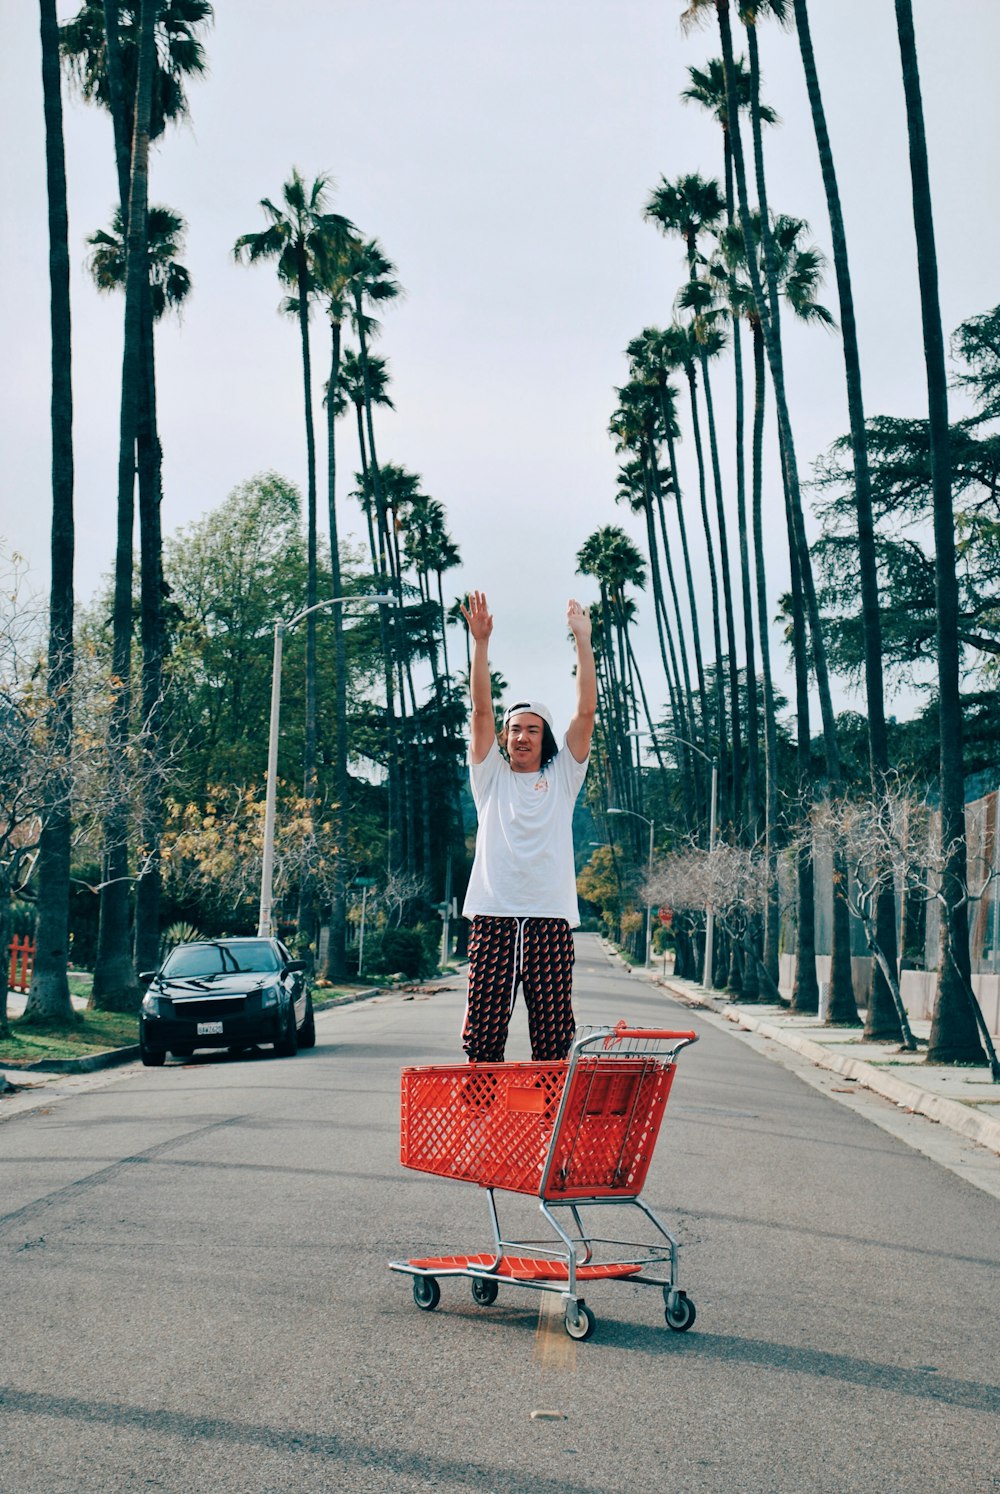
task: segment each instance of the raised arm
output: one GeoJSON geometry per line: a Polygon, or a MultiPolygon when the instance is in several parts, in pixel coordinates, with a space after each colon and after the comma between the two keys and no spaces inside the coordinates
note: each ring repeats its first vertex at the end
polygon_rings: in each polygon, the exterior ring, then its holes
{"type": "Polygon", "coordinates": [[[596,671],[591,639],[591,620],[589,611],[574,600],[569,600],[567,612],[567,623],[575,638],[577,654],[576,684],[577,692],[576,710],[566,734],[567,745],[576,761],[583,763],[589,754],[597,703],[596,671]]]}
{"type": "Polygon", "coordinates": [[[480,763],[486,758],[496,738],[488,648],[494,622],[484,593],[476,591],[469,594],[467,606],[463,605],[461,609],[473,641],[471,655],[470,680],[471,708],[471,757],[473,763],[480,763]]]}

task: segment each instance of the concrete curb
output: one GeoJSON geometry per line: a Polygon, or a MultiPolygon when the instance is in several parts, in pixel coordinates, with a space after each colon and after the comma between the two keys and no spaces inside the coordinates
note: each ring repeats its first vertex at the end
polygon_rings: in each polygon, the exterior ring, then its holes
{"type": "Polygon", "coordinates": [[[838,1072],[899,1105],[943,1124],[1000,1155],[1000,1123],[979,1113],[975,1108],[927,1091],[864,1062],[829,1053],[820,1044],[784,1031],[773,1024],[755,1019],[736,1008],[727,1005],[720,1011],[728,1020],[771,1039],[800,1054],[816,1065],[838,1072]]]}
{"type": "Polygon", "coordinates": [[[831,1053],[821,1044],[791,1032],[764,1018],[756,1018],[743,1007],[699,995],[695,991],[658,976],[657,983],[687,1004],[714,1011],[736,1025],[776,1042],[805,1058],[811,1063],[838,1073],[900,1106],[939,1123],[1000,1155],[1000,1121],[984,1116],[973,1107],[931,1092],[863,1061],[831,1053]]]}
{"type": "Polygon", "coordinates": [[[140,1051],[138,1044],[111,1050],[105,1050],[76,1059],[56,1060],[42,1060],[27,1064],[0,1061],[0,1066],[7,1074],[24,1073],[40,1073],[67,1074],[96,1071],[124,1063],[138,1057],[140,1051]]]}
{"type": "Polygon", "coordinates": [[[318,999],[313,995],[313,1010],[318,1013],[348,1004],[354,1004],[384,994],[386,990],[393,988],[374,987],[359,992],[318,999]]]}

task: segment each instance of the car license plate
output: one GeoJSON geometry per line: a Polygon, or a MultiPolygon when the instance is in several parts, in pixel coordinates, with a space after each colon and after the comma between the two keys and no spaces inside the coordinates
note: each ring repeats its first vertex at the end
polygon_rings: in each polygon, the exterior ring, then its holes
{"type": "Polygon", "coordinates": [[[223,1031],[223,1025],[222,1021],[197,1022],[197,1035],[221,1035],[223,1031]]]}

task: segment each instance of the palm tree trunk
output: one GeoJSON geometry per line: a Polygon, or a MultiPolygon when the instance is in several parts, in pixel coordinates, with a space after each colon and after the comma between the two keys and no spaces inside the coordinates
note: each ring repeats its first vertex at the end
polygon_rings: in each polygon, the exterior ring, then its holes
{"type": "MultiPolygon", "coordinates": [[[[109,762],[113,773],[122,769],[130,723],[131,694],[132,590],[135,456],[138,404],[143,373],[142,339],[144,286],[148,283],[147,245],[148,159],[153,69],[155,62],[156,0],[141,0],[139,52],[127,222],[125,335],[123,355],[118,468],[118,509],[112,656],[114,695],[108,733],[109,762]]],[[[99,1009],[130,1009],[137,1004],[138,988],[129,941],[129,904],[128,809],[127,784],[116,785],[104,825],[104,857],[97,951],[91,1001],[99,1009]]]]}
{"type": "MultiPolygon", "coordinates": [[[[709,715],[699,620],[685,517],[682,492],[679,480],[674,439],[665,408],[663,414],[670,472],[682,549],[696,669],[698,679],[703,743],[708,746],[710,739],[709,715]]],[[[668,548],[665,530],[663,530],[664,546],[668,548]]]]}
{"type": "Polygon", "coordinates": [[[625,681],[617,676],[612,607],[606,586],[601,582],[601,632],[602,640],[601,657],[603,664],[605,684],[605,701],[602,717],[607,727],[605,738],[613,784],[621,808],[631,808],[631,777],[623,770],[622,745],[630,740],[627,736],[627,721],[622,717],[625,681]]]}
{"type": "MultiPolygon", "coordinates": [[[[672,630],[667,615],[663,591],[655,526],[653,516],[653,491],[659,487],[655,461],[650,462],[644,449],[642,456],[645,499],[642,509],[646,525],[650,575],[654,599],[654,611],[659,647],[676,727],[683,736],[688,730],[684,701],[691,698],[690,681],[685,657],[683,667],[685,684],[681,684],[681,668],[672,630]]],[[[679,618],[672,566],[668,551],[665,556],[673,595],[675,618],[679,618]]]]}
{"type": "MultiPolygon", "coordinates": [[[[387,858],[390,875],[401,863],[403,832],[406,819],[401,772],[399,730],[395,710],[394,665],[394,630],[397,619],[389,619],[386,608],[380,608],[380,626],[382,638],[386,700],[388,787],[388,833],[387,858]]],[[[361,293],[355,290],[355,305],[359,349],[365,396],[364,400],[368,445],[369,470],[376,507],[376,520],[380,537],[385,527],[383,491],[374,438],[370,374],[361,293]]],[[[387,575],[384,566],[380,561],[380,576],[387,575]]],[[[400,704],[405,714],[405,701],[400,704]]]]}
{"type": "Polygon", "coordinates": [[[692,425],[699,478],[699,498],[709,571],[711,595],[713,636],[715,654],[714,685],[716,704],[715,734],[717,739],[717,755],[720,766],[725,760],[728,751],[720,617],[721,613],[717,570],[707,500],[706,474],[697,395],[696,373],[693,361],[689,360],[685,366],[689,389],[692,417],[692,425]]]}
{"type": "Polygon", "coordinates": [[[660,575],[656,531],[650,501],[646,504],[647,523],[651,570],[659,611],[657,620],[663,660],[671,695],[671,708],[679,744],[679,759],[688,787],[688,822],[696,825],[701,819],[701,785],[694,758],[688,744],[695,738],[694,700],[688,660],[687,643],[675,574],[666,531],[665,508],[655,452],[646,477],[655,499],[676,631],[676,643],[667,613],[660,575]],[[667,644],[673,672],[672,687],[663,642],[667,644]]]}
{"type": "Polygon", "coordinates": [[[742,811],[742,728],[733,599],[726,518],[713,403],[707,357],[702,353],[700,360],[704,390],[718,529],[719,561],[722,578],[728,652],[728,670],[730,687],[731,753],[731,803],[734,820],[738,820],[742,811]]]}
{"type": "MultiPolygon", "coordinates": [[[[816,66],[806,0],[793,0],[800,48],[830,220],[834,265],[838,288],[849,417],[852,442],[862,620],[864,643],[870,769],[873,793],[881,796],[889,769],[888,744],[885,715],[881,625],[871,488],[858,339],[846,236],[837,177],[816,66]]],[[[875,968],[863,1035],[871,1041],[901,1040],[902,1032],[892,993],[879,965],[875,968]]],[[[891,967],[897,963],[894,896],[887,886],[879,896],[876,916],[879,945],[891,967]]]]}
{"type": "MultiPolygon", "coordinates": [[[[735,460],[743,613],[746,654],[747,706],[747,815],[751,842],[755,841],[761,830],[759,716],[757,698],[752,584],[749,559],[744,441],[744,420],[745,400],[740,319],[734,314],[732,318],[735,412],[735,460]]],[[[730,129],[739,129],[739,119],[730,124],[728,117],[723,126],[725,196],[727,223],[732,226],[735,216],[735,189],[730,129]]],[[[751,996],[757,982],[757,953],[749,960],[744,995],[751,996]]],[[[747,940],[752,943],[753,933],[751,929],[747,940]]]]}
{"type": "MultiPolygon", "coordinates": [[[[827,775],[831,792],[838,791],[842,777],[825,646],[806,532],[800,484],[784,378],[774,247],[768,218],[759,117],[759,72],[754,27],[747,27],[752,84],[751,118],[755,121],[754,140],[762,241],[770,298],[761,283],[753,241],[744,156],[739,130],[732,133],[733,157],[748,272],[761,325],[772,378],[788,500],[786,511],[791,528],[812,646],[812,656],[821,713],[827,775]]],[[[839,1013],[837,1020],[850,1020],[845,1014],[853,1008],[854,1021],[858,1021],[851,974],[849,926],[842,898],[835,891],[831,969],[831,1012],[839,1013]]],[[[729,116],[735,117],[736,105],[729,0],[716,0],[726,79],[729,116]]]]}
{"type": "MultiPolygon", "coordinates": [[[[327,978],[341,980],[346,974],[347,903],[346,869],[347,865],[347,822],[349,798],[346,655],[342,606],[333,606],[335,685],[334,802],[332,813],[335,848],[329,943],[326,968],[327,978]]],[[[332,596],[342,596],[342,583],[336,503],[336,474],[335,411],[341,355],[341,322],[334,320],[331,324],[331,366],[327,398],[327,476],[332,596]]]]}
{"type": "Polygon", "coordinates": [[[765,781],[764,827],[767,882],[764,927],[763,963],[772,982],[778,986],[780,911],[778,881],[778,778],[776,709],[770,657],[770,631],[763,536],[763,476],[762,453],[766,395],[766,360],[762,334],[758,320],[752,324],[755,376],[755,397],[752,442],[752,516],[754,540],[755,574],[764,704],[765,781]]]}
{"type": "MultiPolygon", "coordinates": [[[[48,207],[51,361],[52,496],[48,679],[49,731],[53,757],[42,820],[37,867],[38,890],[35,961],[26,1011],[28,1015],[65,1021],[73,1015],[68,983],[71,820],[69,757],[73,734],[74,606],[74,484],[70,280],[65,159],[60,80],[59,35],[55,0],[41,0],[40,15],[48,207]]],[[[0,933],[0,961],[6,966],[7,928],[0,933]]],[[[6,1029],[6,995],[0,1014],[0,1030],[6,1029]]]]}
{"type": "MultiPolygon", "coordinates": [[[[789,535],[792,608],[793,649],[796,695],[797,762],[799,785],[799,801],[806,812],[811,799],[812,774],[809,689],[805,614],[803,603],[801,573],[794,539],[789,535]]],[[[792,1012],[813,1013],[818,1012],[818,987],[816,967],[815,926],[815,884],[813,856],[807,837],[804,833],[796,858],[798,907],[796,971],[790,1006],[792,1012]]]]}
{"type": "MultiPolygon", "coordinates": [[[[316,612],[307,610],[314,608],[318,600],[318,527],[317,518],[318,502],[316,448],[311,386],[311,355],[309,333],[310,281],[304,241],[297,244],[297,284],[307,456],[307,571],[305,675],[305,701],[303,781],[303,793],[307,823],[312,823],[317,797],[316,765],[317,749],[317,673],[316,612]]],[[[315,949],[316,919],[314,880],[312,868],[304,864],[299,883],[297,923],[300,941],[309,949],[315,949]]]]}
{"type": "MultiPolygon", "coordinates": [[[[749,531],[747,511],[744,448],[744,403],[742,341],[739,320],[734,316],[732,320],[736,399],[735,422],[737,496],[737,518],[739,541],[742,603],[746,658],[747,724],[747,822],[750,842],[755,841],[760,832],[759,714],[758,709],[753,597],[749,553],[749,531]]],[[[754,974],[757,966],[751,961],[754,974]]]]}
{"type": "Polygon", "coordinates": [[[360,459],[362,470],[362,504],[366,521],[372,565],[373,576],[379,578],[381,574],[378,549],[375,534],[372,510],[373,497],[368,494],[372,487],[370,476],[364,425],[364,401],[355,403],[360,459]]]}
{"type": "Polygon", "coordinates": [[[140,530],[140,631],[142,650],[141,700],[143,741],[141,762],[139,843],[141,859],[136,889],[135,959],[138,970],[154,970],[159,962],[161,882],[160,842],[163,823],[163,778],[162,745],[165,644],[163,609],[161,506],[161,451],[158,434],[152,304],[147,277],[143,299],[143,350],[144,376],[140,392],[137,435],[137,458],[140,530]]]}
{"type": "Polygon", "coordinates": [[[921,93],[911,0],[895,0],[906,108],[924,348],[927,373],[934,532],[940,746],[940,792],[941,842],[947,858],[942,881],[942,906],[938,985],[927,1056],[929,1062],[982,1063],[984,1059],[971,992],[967,894],[967,853],[964,808],[964,776],[960,679],[959,608],[950,463],[946,365],[939,299],[936,250],[921,93]]]}

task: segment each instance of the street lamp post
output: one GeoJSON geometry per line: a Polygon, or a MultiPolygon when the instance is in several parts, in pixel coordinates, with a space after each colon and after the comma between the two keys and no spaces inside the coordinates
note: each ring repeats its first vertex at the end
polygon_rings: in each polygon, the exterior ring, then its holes
{"type": "Polygon", "coordinates": [[[645,945],[645,965],[648,969],[651,964],[651,904],[649,898],[649,884],[652,879],[654,839],[654,821],[637,812],[613,807],[607,810],[608,815],[627,815],[638,819],[649,826],[649,842],[647,880],[645,945]]]}
{"type": "MultiPolygon", "coordinates": [[[[709,830],[709,856],[714,851],[717,826],[718,764],[717,758],[712,757],[696,744],[672,732],[670,740],[679,742],[691,749],[711,765],[710,821],[709,830]]],[[[706,935],[703,968],[703,985],[709,989],[712,984],[712,976],[714,945],[714,909],[710,903],[706,906],[706,935]]],[[[629,735],[644,735],[640,730],[629,735]]]]}
{"type": "Polygon", "coordinates": [[[283,641],[285,633],[314,611],[354,602],[361,602],[385,605],[394,602],[393,596],[382,594],[360,594],[356,596],[328,598],[303,610],[287,621],[279,620],[274,625],[273,659],[264,827],[264,837],[257,937],[269,937],[271,930],[273,871],[274,857],[277,763],[280,711],[280,697],[283,641]]]}

